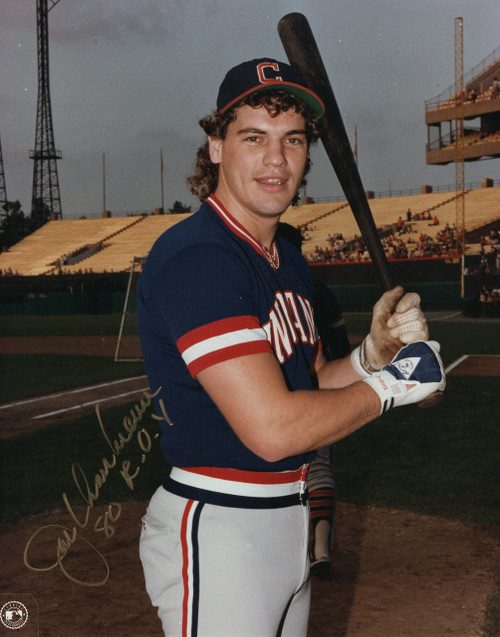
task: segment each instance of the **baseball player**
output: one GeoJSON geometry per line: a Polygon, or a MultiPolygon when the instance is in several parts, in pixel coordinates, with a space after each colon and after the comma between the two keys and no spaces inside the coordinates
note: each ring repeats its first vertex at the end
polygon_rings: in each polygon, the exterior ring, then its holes
{"type": "MultiPolygon", "coordinates": [[[[165,232],[153,246],[138,283],[138,326],[150,387],[156,394],[155,402],[161,430],[161,448],[171,470],[168,479],[154,492],[143,520],[140,549],[147,591],[168,636],[306,636],[310,599],[308,545],[309,511],[305,476],[316,449],[330,444],[365,425],[389,408],[417,402],[445,384],[437,343],[423,341],[401,348],[400,325],[371,333],[368,343],[340,361],[326,362],[320,350],[312,307],[312,276],[301,254],[288,242],[274,236],[280,216],[296,196],[309,166],[308,149],[317,137],[317,122],[325,110],[319,97],[309,91],[298,71],[283,63],[267,58],[247,61],[230,70],[220,85],[216,109],[200,122],[208,139],[198,152],[195,172],[189,182],[203,203],[196,213],[165,232]]],[[[416,318],[409,322],[421,326],[420,309],[413,307],[416,318]]]]}

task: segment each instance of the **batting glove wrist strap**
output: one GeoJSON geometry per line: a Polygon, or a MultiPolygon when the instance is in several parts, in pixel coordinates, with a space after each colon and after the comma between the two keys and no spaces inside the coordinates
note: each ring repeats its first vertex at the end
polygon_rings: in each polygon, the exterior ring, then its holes
{"type": "Polygon", "coordinates": [[[381,368],[374,368],[370,363],[367,354],[367,345],[369,348],[369,342],[371,341],[371,337],[367,336],[363,341],[360,346],[356,347],[351,353],[351,363],[354,370],[358,375],[364,378],[378,370],[381,368]]]}
{"type": "Polygon", "coordinates": [[[434,341],[418,341],[402,348],[390,363],[379,371],[362,380],[378,393],[381,403],[381,414],[393,407],[420,402],[434,392],[443,391],[446,383],[442,364],[439,354],[440,345],[434,341]]]}
{"type": "Polygon", "coordinates": [[[361,376],[361,378],[365,378],[373,372],[368,371],[361,361],[361,349],[363,345],[364,341],[359,346],[352,350],[351,355],[351,363],[352,367],[358,376],[361,376]]]}

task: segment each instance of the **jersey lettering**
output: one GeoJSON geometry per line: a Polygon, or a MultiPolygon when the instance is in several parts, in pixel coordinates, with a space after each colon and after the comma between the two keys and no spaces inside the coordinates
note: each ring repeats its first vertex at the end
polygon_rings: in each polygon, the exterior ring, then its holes
{"type": "Polygon", "coordinates": [[[283,295],[281,292],[276,292],[276,299],[274,304],[275,308],[278,302],[280,306],[287,321],[294,344],[296,344],[298,339],[297,334],[291,319],[290,314],[289,308],[283,295]]]}
{"type": "Polygon", "coordinates": [[[266,62],[267,63],[262,63],[257,66],[257,72],[260,83],[265,84],[270,82],[283,81],[281,76],[270,77],[266,77],[265,73],[266,69],[271,69],[276,72],[280,71],[278,63],[266,62]]]}
{"type": "Polygon", "coordinates": [[[294,319],[294,326],[300,336],[301,342],[306,343],[308,339],[301,320],[300,318],[296,301],[292,292],[286,292],[285,295],[289,306],[292,312],[294,319]]]}
{"type": "Polygon", "coordinates": [[[285,353],[287,358],[292,355],[293,351],[289,333],[287,330],[285,319],[278,305],[275,302],[275,308],[270,311],[271,343],[277,357],[280,363],[284,363],[285,359],[285,353]]]}
{"type": "Polygon", "coordinates": [[[313,310],[310,303],[308,299],[305,299],[299,295],[297,295],[300,303],[302,307],[306,322],[308,328],[309,336],[308,342],[312,345],[314,345],[316,341],[316,331],[314,319],[314,315],[313,310]]]}
{"type": "Polygon", "coordinates": [[[316,342],[316,334],[313,311],[310,302],[299,295],[291,292],[286,292],[284,297],[282,292],[277,292],[273,306],[269,313],[269,321],[262,326],[266,333],[269,341],[278,360],[282,364],[294,353],[293,345],[297,344],[299,337],[302,342],[314,346],[316,342]],[[298,299],[302,311],[303,317],[301,317],[296,299],[298,299]],[[293,316],[293,322],[290,312],[293,316]]]}

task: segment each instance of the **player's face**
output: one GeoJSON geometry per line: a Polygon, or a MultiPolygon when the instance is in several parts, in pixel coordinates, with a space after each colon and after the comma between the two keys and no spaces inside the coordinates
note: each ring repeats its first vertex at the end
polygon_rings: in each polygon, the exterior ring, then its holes
{"type": "Polygon", "coordinates": [[[237,117],[228,127],[225,140],[210,138],[210,156],[213,163],[219,164],[218,184],[216,195],[229,211],[233,215],[251,230],[253,225],[244,223],[250,218],[256,224],[263,217],[278,217],[288,206],[297,192],[304,173],[308,150],[304,117],[292,109],[273,118],[264,107],[255,108],[245,105],[237,109],[237,117]]]}

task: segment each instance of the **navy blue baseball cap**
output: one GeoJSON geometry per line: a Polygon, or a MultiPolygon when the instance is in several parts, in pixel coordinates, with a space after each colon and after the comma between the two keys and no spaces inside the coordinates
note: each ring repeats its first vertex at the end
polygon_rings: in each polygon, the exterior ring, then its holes
{"type": "Polygon", "coordinates": [[[277,89],[290,93],[302,101],[312,112],[317,120],[324,116],[325,108],[321,98],[308,88],[302,75],[298,70],[287,64],[270,58],[261,58],[241,63],[229,70],[220,86],[217,101],[217,110],[222,113],[236,105],[246,97],[252,94],[277,89]]]}

